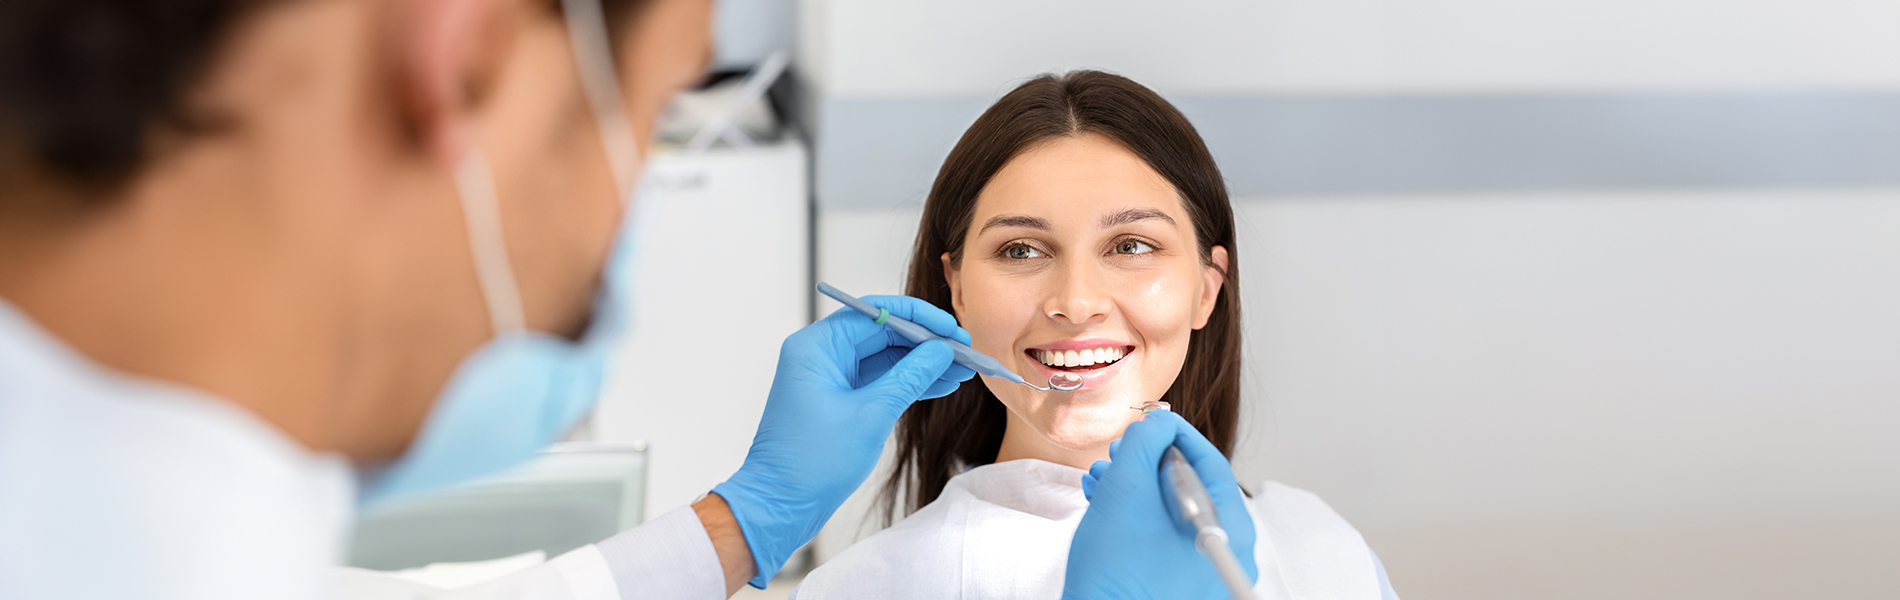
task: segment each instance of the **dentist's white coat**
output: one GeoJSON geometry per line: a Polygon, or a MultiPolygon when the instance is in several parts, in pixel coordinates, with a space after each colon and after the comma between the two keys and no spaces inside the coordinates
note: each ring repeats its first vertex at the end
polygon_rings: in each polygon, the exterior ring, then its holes
{"type": "Polygon", "coordinates": [[[588,546],[497,580],[459,590],[442,590],[359,570],[340,568],[354,503],[354,471],[342,457],[311,453],[258,418],[232,404],[197,391],[117,373],[93,363],[41,329],[5,301],[0,301],[0,599],[224,600],[421,599],[466,600],[630,600],[638,598],[725,598],[725,580],[713,548],[693,510],[684,507],[596,546],[588,546]]]}

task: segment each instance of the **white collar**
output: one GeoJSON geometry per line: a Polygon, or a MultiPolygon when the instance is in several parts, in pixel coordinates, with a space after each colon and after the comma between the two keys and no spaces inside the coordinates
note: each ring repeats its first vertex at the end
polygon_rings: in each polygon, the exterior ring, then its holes
{"type": "Polygon", "coordinates": [[[952,478],[945,487],[955,486],[967,492],[976,499],[1007,509],[1055,520],[1078,518],[1087,508],[1088,502],[1081,488],[1082,470],[1037,459],[1019,459],[974,467],[952,478]]]}
{"type": "MultiPolygon", "coordinates": [[[[139,404],[164,404],[168,408],[194,413],[201,418],[222,421],[224,426],[240,432],[273,454],[300,461],[319,458],[273,425],[234,403],[209,393],[177,383],[125,373],[97,363],[43,328],[28,315],[0,297],[0,375],[0,384],[12,383],[16,393],[35,392],[70,398],[76,396],[89,401],[136,399],[139,404]]],[[[35,398],[22,396],[19,400],[29,401],[35,398]]]]}

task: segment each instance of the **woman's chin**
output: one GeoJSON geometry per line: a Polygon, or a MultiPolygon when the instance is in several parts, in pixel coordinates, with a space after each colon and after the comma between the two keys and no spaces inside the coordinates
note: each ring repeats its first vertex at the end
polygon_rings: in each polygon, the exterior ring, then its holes
{"type": "Polygon", "coordinates": [[[1053,421],[1040,428],[1045,438],[1054,445],[1073,451],[1084,451],[1104,448],[1112,441],[1121,437],[1129,424],[1140,418],[1141,413],[1113,403],[1109,403],[1098,406],[1073,407],[1054,417],[1053,421]]]}

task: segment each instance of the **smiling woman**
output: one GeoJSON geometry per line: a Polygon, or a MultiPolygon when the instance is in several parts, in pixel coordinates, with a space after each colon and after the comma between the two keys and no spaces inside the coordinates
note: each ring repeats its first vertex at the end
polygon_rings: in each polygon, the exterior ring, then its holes
{"type": "Polygon", "coordinates": [[[1080,372],[1085,388],[1073,394],[1052,394],[973,381],[943,401],[920,404],[905,415],[897,431],[899,465],[886,484],[883,499],[892,506],[902,494],[908,514],[935,500],[948,480],[968,467],[1030,457],[1082,469],[1106,456],[1107,444],[1140,414],[1127,408],[1151,400],[1166,400],[1222,452],[1231,454],[1238,417],[1241,352],[1232,212],[1219,169],[1190,123],[1152,91],[1118,75],[1083,71],[1029,81],[1007,95],[975,122],[947,159],[927,200],[905,292],[953,311],[971,332],[977,348],[1038,381],[1059,370],[1080,372]]]}
{"type": "MultiPolygon", "coordinates": [[[[953,457],[968,465],[1032,458],[1082,469],[1105,456],[1106,445],[1141,414],[1128,408],[1159,398],[1180,407],[1180,413],[1226,453],[1231,450],[1238,405],[1238,308],[1229,277],[1232,222],[1224,191],[1187,197],[1165,176],[1107,134],[1084,130],[1076,135],[1035,142],[995,173],[975,199],[943,203],[969,207],[964,246],[935,248],[940,269],[912,268],[937,283],[924,288],[913,278],[911,291],[934,301],[945,299],[972,335],[978,351],[1011,358],[1015,369],[1046,377],[1062,370],[1082,376],[1083,388],[1072,394],[1050,394],[1011,386],[967,385],[962,393],[976,402],[934,403],[906,417],[899,449],[919,474],[934,468],[951,473],[953,457]],[[968,438],[966,429],[941,424],[969,422],[955,413],[1000,400],[1002,415],[977,413],[977,425],[1003,429],[999,446],[988,456],[953,456],[943,451],[968,438]],[[1196,231],[1195,212],[1214,222],[1205,236],[1196,231]],[[1213,368],[1185,370],[1189,359],[1213,368]],[[914,446],[908,434],[921,434],[914,446]]],[[[1218,182],[1218,171],[1209,157],[1203,162],[1183,161],[1218,182]]]]}
{"type": "MultiPolygon", "coordinates": [[[[795,594],[801,598],[842,597],[965,598],[1055,598],[1062,590],[1070,541],[1088,504],[1081,477],[1143,413],[1133,407],[1164,401],[1224,454],[1232,452],[1240,404],[1241,335],[1233,214],[1219,168],[1190,122],[1158,95],[1126,78],[1099,71],[1035,77],[1003,97],[972,125],[949,155],[927,197],[905,292],[953,312],[972,337],[972,346],[1034,382],[1062,373],[1081,377],[1083,387],[1073,392],[1042,392],[990,377],[967,382],[950,396],[913,405],[897,424],[896,466],[880,495],[888,516],[901,505],[906,518],[843,552],[809,575],[795,594]]],[[[1259,595],[1269,598],[1378,598],[1390,587],[1356,530],[1311,494],[1268,481],[1254,488],[1251,503],[1259,595]]]]}

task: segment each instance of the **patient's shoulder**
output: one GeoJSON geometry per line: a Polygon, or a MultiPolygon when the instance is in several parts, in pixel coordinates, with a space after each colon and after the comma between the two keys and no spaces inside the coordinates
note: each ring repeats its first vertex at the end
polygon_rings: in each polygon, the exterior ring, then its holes
{"type": "Polygon", "coordinates": [[[1327,539],[1342,544],[1363,546],[1364,542],[1358,531],[1317,494],[1276,481],[1268,480],[1257,485],[1249,502],[1250,512],[1256,520],[1256,528],[1277,535],[1282,542],[1303,538],[1327,539]]]}
{"type": "Polygon", "coordinates": [[[1287,485],[1278,481],[1266,480],[1254,487],[1254,493],[1250,501],[1257,508],[1273,507],[1293,515],[1308,517],[1331,517],[1344,521],[1330,505],[1313,492],[1287,485]]]}

